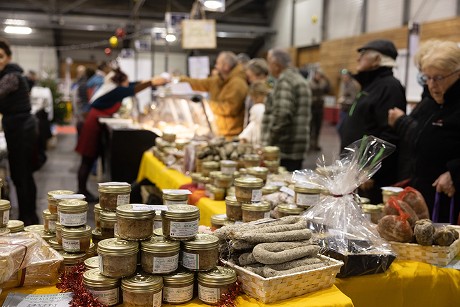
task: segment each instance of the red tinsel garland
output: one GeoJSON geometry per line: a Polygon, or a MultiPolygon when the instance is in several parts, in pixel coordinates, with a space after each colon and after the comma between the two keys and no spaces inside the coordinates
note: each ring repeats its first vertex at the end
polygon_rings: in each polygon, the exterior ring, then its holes
{"type": "Polygon", "coordinates": [[[86,269],[84,264],[80,263],[72,268],[69,273],[65,271],[60,275],[59,282],[56,286],[61,292],[73,292],[73,297],[69,305],[71,307],[107,307],[107,305],[100,303],[86,288],[83,284],[83,274],[86,269]]]}
{"type": "Polygon", "coordinates": [[[217,305],[219,307],[235,307],[236,305],[236,299],[240,293],[241,291],[241,282],[237,281],[228,289],[230,290],[226,293],[221,295],[221,297],[217,305]]]}

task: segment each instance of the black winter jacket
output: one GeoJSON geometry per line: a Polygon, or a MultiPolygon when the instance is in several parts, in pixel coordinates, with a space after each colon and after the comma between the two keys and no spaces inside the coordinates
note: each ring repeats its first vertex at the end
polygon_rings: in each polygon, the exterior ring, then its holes
{"type": "Polygon", "coordinates": [[[0,112],[5,116],[15,114],[23,114],[30,113],[31,109],[31,104],[30,102],[28,85],[25,77],[22,75],[23,71],[21,67],[15,64],[7,64],[4,69],[0,73],[0,80],[2,80],[0,84],[0,112]]]}

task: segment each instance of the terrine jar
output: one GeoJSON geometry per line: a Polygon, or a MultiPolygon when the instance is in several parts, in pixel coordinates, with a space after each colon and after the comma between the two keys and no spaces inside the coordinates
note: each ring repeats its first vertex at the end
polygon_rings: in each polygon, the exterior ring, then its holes
{"type": "Polygon", "coordinates": [[[243,164],[245,168],[260,166],[260,156],[256,154],[246,154],[244,155],[243,156],[243,164]]]}
{"type": "Polygon", "coordinates": [[[202,163],[202,165],[201,172],[203,176],[208,177],[212,171],[219,171],[220,167],[220,166],[219,162],[213,161],[206,161],[202,163]]]}
{"type": "Polygon", "coordinates": [[[280,151],[279,147],[275,146],[265,146],[263,149],[263,159],[267,161],[275,161],[279,160],[280,156],[280,151]]]}
{"type": "Polygon", "coordinates": [[[87,218],[88,204],[85,200],[72,199],[67,200],[61,200],[58,205],[58,211],[59,221],[62,226],[69,227],[73,227],[82,226],[87,223],[87,218]]]}
{"type": "Polygon", "coordinates": [[[91,227],[87,225],[71,228],[67,227],[62,227],[61,230],[62,243],[63,249],[67,252],[76,253],[85,252],[89,249],[91,240],[91,227]]]}
{"type": "Polygon", "coordinates": [[[233,184],[233,174],[226,174],[222,172],[218,172],[214,178],[213,183],[215,187],[226,189],[232,186],[233,184]]]}
{"type": "Polygon", "coordinates": [[[297,184],[294,186],[295,196],[295,204],[299,207],[308,208],[314,206],[319,203],[320,199],[320,197],[321,189],[313,185],[309,184],[297,184]]]}
{"type": "Polygon", "coordinates": [[[162,306],[162,296],[163,280],[161,276],[153,276],[143,272],[128,278],[123,278],[121,283],[121,287],[123,295],[123,307],[137,307],[141,306],[158,307],[162,306]]]}
{"type": "Polygon", "coordinates": [[[45,231],[49,233],[55,233],[56,231],[56,222],[58,217],[57,214],[53,214],[48,210],[50,209],[44,209],[42,213],[44,228],[45,231]]]}
{"type": "Polygon", "coordinates": [[[99,197],[99,203],[102,209],[102,210],[115,211],[117,207],[122,205],[129,204],[130,198],[131,187],[128,183],[118,182],[108,182],[106,183],[100,183],[98,187],[99,197]]]}
{"type": "Polygon", "coordinates": [[[168,189],[166,189],[162,191],[163,193],[162,197],[164,206],[165,205],[173,205],[180,204],[187,205],[188,203],[188,198],[191,193],[189,190],[181,189],[172,190],[168,189]]]}
{"type": "Polygon", "coordinates": [[[232,160],[221,160],[220,163],[220,170],[222,173],[223,174],[233,176],[234,173],[237,169],[237,162],[232,160]]]}
{"type": "Polygon", "coordinates": [[[92,256],[94,257],[87,258],[84,262],[86,270],[94,269],[99,267],[99,260],[98,256],[92,256]]]}
{"type": "Polygon", "coordinates": [[[56,195],[69,195],[74,194],[74,192],[69,190],[55,190],[53,191],[49,191],[48,194],[48,207],[49,211],[53,214],[57,214],[57,206],[60,200],[55,198],[56,195]]]}
{"type": "Polygon", "coordinates": [[[211,230],[213,230],[213,231],[222,227],[223,226],[232,224],[235,222],[233,222],[228,219],[226,214],[216,214],[211,216],[211,230]]]}
{"type": "Polygon", "coordinates": [[[242,219],[242,214],[241,203],[237,200],[235,196],[228,196],[225,198],[226,208],[226,215],[229,221],[241,221],[242,219]]]}
{"type": "Polygon", "coordinates": [[[235,195],[238,201],[243,203],[260,202],[261,200],[262,194],[261,190],[264,184],[262,179],[253,177],[242,177],[235,179],[234,185],[235,187],[235,195]]]}
{"type": "Polygon", "coordinates": [[[144,240],[149,238],[152,236],[154,228],[153,226],[153,222],[155,214],[155,210],[152,209],[152,206],[141,204],[128,204],[126,205],[122,205],[117,207],[116,213],[117,221],[117,234],[120,238],[128,240],[144,240]]]}
{"type": "Polygon", "coordinates": [[[63,258],[63,263],[62,261],[61,266],[59,269],[60,273],[64,272],[69,273],[70,273],[75,266],[81,263],[83,263],[86,258],[87,258],[86,253],[70,253],[63,250],[59,250],[61,251],[58,251],[63,258]]]}
{"type": "Polygon", "coordinates": [[[109,211],[101,211],[100,214],[100,231],[101,235],[104,239],[111,238],[115,237],[115,225],[117,221],[117,215],[115,212],[109,211]]]}
{"type": "Polygon", "coordinates": [[[264,160],[263,162],[264,166],[268,169],[269,173],[274,174],[278,174],[280,164],[280,160],[276,160],[272,161],[268,160],[264,160]]]}
{"type": "Polygon", "coordinates": [[[174,272],[178,267],[179,260],[180,242],[167,240],[162,237],[154,236],[150,240],[141,242],[141,261],[142,269],[146,272],[154,274],[168,274],[174,272]]]}
{"type": "Polygon", "coordinates": [[[100,273],[99,269],[95,268],[84,272],[83,277],[83,283],[86,288],[99,302],[108,306],[112,306],[116,305],[120,302],[119,287],[120,283],[119,279],[113,278],[108,277],[101,274],[100,273]]]}
{"type": "Polygon", "coordinates": [[[9,201],[1,199],[0,202],[0,228],[6,228],[9,221],[9,217],[11,206],[9,201]]]}
{"type": "Polygon", "coordinates": [[[304,212],[304,208],[296,206],[297,205],[291,204],[281,204],[277,206],[277,210],[279,214],[280,217],[288,216],[293,215],[300,215],[304,212]]]}
{"type": "Polygon", "coordinates": [[[234,285],[237,279],[236,272],[232,268],[217,266],[215,269],[208,272],[200,272],[197,277],[198,283],[198,296],[201,301],[207,304],[215,305],[220,301],[221,296],[229,292],[234,285]]]}
{"type": "Polygon", "coordinates": [[[135,273],[137,264],[137,254],[139,249],[139,245],[137,241],[129,241],[116,238],[104,239],[98,243],[97,252],[99,256],[99,270],[104,276],[116,278],[133,275],[135,273]]]}
{"type": "Polygon", "coordinates": [[[10,233],[15,233],[24,231],[24,222],[19,220],[9,220],[6,227],[10,230],[10,233]]]}
{"type": "Polygon", "coordinates": [[[190,205],[168,205],[168,211],[162,211],[162,225],[163,235],[167,238],[173,240],[193,240],[195,236],[198,232],[199,220],[200,215],[198,207],[190,205]]]}
{"type": "Polygon", "coordinates": [[[262,202],[258,203],[243,203],[242,206],[242,221],[245,222],[249,222],[271,217],[270,216],[270,211],[271,207],[270,203],[266,202],[262,202]]]}
{"type": "Polygon", "coordinates": [[[264,167],[256,166],[258,167],[253,167],[247,168],[247,171],[248,175],[262,179],[265,185],[267,178],[268,172],[268,168],[264,167]]]}
{"type": "Polygon", "coordinates": [[[194,273],[188,272],[182,271],[184,272],[178,272],[168,275],[163,275],[163,302],[171,304],[180,304],[188,302],[193,299],[194,277],[194,273]]]}
{"type": "Polygon", "coordinates": [[[217,266],[218,256],[218,237],[210,234],[197,234],[194,240],[185,242],[183,243],[182,256],[182,266],[190,270],[195,271],[207,271],[212,269],[217,266]]]}

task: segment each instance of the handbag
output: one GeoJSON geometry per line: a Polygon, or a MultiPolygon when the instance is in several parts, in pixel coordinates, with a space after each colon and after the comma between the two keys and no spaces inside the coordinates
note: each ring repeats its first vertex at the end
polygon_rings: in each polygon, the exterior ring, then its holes
{"type": "MultiPolygon", "coordinates": [[[[440,193],[436,191],[435,198],[432,216],[432,221],[436,223],[436,221],[437,223],[439,218],[440,198],[440,193]]],[[[458,221],[456,221],[456,217],[454,217],[454,205],[455,205],[454,201],[454,197],[453,196],[450,200],[449,217],[449,223],[453,225],[458,221]]]]}

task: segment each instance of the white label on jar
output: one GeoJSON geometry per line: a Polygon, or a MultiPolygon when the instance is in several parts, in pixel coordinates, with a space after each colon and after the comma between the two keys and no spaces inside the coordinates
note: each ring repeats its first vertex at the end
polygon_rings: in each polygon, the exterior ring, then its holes
{"type": "Polygon", "coordinates": [[[251,201],[254,202],[260,202],[262,198],[262,190],[260,189],[254,189],[253,191],[252,189],[252,194],[251,201]]]}
{"type": "Polygon", "coordinates": [[[99,255],[98,258],[98,267],[100,272],[102,273],[103,271],[103,260],[101,255],[99,255]]]}
{"type": "Polygon", "coordinates": [[[57,195],[53,195],[53,198],[57,200],[70,199],[85,199],[85,196],[82,194],[61,194],[57,195]]]}
{"type": "Polygon", "coordinates": [[[132,204],[132,207],[133,211],[151,211],[155,210],[152,206],[144,204],[132,204]]]}
{"type": "Polygon", "coordinates": [[[130,200],[130,194],[121,194],[117,196],[117,206],[126,205],[124,204],[129,204],[130,200]]]}
{"type": "Polygon", "coordinates": [[[153,257],[153,274],[169,273],[174,271],[178,268],[178,264],[179,254],[176,254],[176,255],[168,257],[153,257]]]}
{"type": "Polygon", "coordinates": [[[4,212],[3,210],[2,224],[5,225],[9,222],[9,210],[5,210],[4,212]]]}
{"type": "Polygon", "coordinates": [[[74,240],[62,238],[62,245],[64,250],[68,252],[76,252],[80,251],[80,240],[74,240]]]}
{"type": "Polygon", "coordinates": [[[162,221],[158,220],[154,220],[154,229],[157,229],[162,228],[162,221]]]}
{"type": "Polygon", "coordinates": [[[130,186],[130,184],[126,182],[106,182],[102,183],[98,183],[98,186],[130,186]]]}
{"type": "Polygon", "coordinates": [[[182,237],[188,237],[196,235],[198,231],[199,223],[199,219],[187,222],[179,222],[171,221],[170,224],[170,236],[175,237],[181,238],[182,237]]]}
{"type": "Polygon", "coordinates": [[[56,221],[52,220],[50,220],[49,219],[48,224],[49,231],[54,233],[56,230],[56,221]]]}
{"type": "MultiPolygon", "coordinates": [[[[183,204],[187,205],[188,203],[188,201],[180,200],[164,200],[164,204],[165,206],[172,205],[185,205],[183,204]]],[[[167,209],[165,210],[161,210],[164,211],[168,211],[167,209]]]]}
{"type": "Polygon", "coordinates": [[[280,188],[280,191],[289,195],[290,196],[295,197],[295,191],[291,189],[284,186],[280,188]]]}
{"type": "Polygon", "coordinates": [[[118,288],[114,288],[116,289],[104,290],[96,290],[88,289],[88,291],[94,295],[100,303],[111,306],[116,305],[119,301],[119,293],[118,288]]]}
{"type": "Polygon", "coordinates": [[[320,199],[320,195],[318,194],[312,194],[296,193],[296,204],[299,206],[312,206],[316,205],[319,201],[320,199]]]}
{"type": "Polygon", "coordinates": [[[193,297],[193,284],[187,286],[176,288],[170,287],[166,287],[166,285],[163,289],[163,299],[165,302],[174,304],[175,303],[182,303],[190,301],[193,297]]]}
{"type": "Polygon", "coordinates": [[[60,212],[59,215],[59,220],[62,225],[65,226],[71,227],[76,226],[85,225],[87,221],[87,213],[86,211],[82,213],[66,213],[60,212]]]}
{"type": "Polygon", "coordinates": [[[236,167],[226,167],[222,166],[221,168],[221,172],[224,174],[229,175],[233,175],[236,170],[236,167]]]}
{"type": "Polygon", "coordinates": [[[158,292],[153,294],[153,307],[161,307],[162,305],[162,292],[161,290],[158,292]]]}
{"type": "Polygon", "coordinates": [[[193,270],[198,270],[199,268],[199,256],[198,254],[188,253],[184,251],[182,251],[182,265],[186,268],[193,270]]]}
{"type": "Polygon", "coordinates": [[[198,293],[199,299],[206,303],[209,303],[214,304],[218,302],[220,298],[220,288],[211,288],[203,286],[200,284],[198,284],[198,293]]]}
{"type": "Polygon", "coordinates": [[[264,219],[270,218],[270,211],[266,211],[268,212],[264,212],[264,219]]]}

